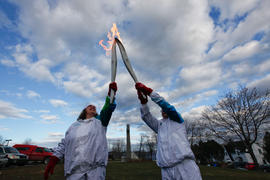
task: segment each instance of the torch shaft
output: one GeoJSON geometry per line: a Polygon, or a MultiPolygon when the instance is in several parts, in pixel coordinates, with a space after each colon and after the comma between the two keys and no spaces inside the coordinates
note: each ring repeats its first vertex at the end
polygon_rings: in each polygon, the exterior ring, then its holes
{"type": "MultiPolygon", "coordinates": [[[[116,41],[114,41],[112,47],[111,65],[111,82],[115,82],[116,76],[117,66],[117,62],[116,47],[116,41]]],[[[110,103],[112,103],[115,95],[115,93],[112,89],[110,95],[110,103]]]]}
{"type": "Polygon", "coordinates": [[[122,58],[127,69],[134,81],[136,84],[138,81],[138,80],[134,71],[132,67],[128,57],[125,49],[122,43],[116,38],[115,39],[116,43],[117,42],[122,58]]]}

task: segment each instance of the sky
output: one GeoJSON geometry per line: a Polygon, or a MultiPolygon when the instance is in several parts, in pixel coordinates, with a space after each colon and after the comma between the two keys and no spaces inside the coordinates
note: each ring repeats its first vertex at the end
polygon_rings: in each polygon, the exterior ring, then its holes
{"type": "MultiPolygon", "coordinates": [[[[116,0],[112,1],[102,0],[80,0],[76,1],[64,0],[0,0],[0,136],[5,139],[12,139],[10,145],[21,143],[30,138],[33,143],[41,146],[54,147],[63,138],[66,130],[77,118],[82,109],[89,104],[95,104],[99,112],[104,103],[111,77],[111,58],[98,43],[101,40],[107,41],[107,33],[115,22],[117,26],[123,43],[135,72],[139,81],[150,87],[159,93],[170,103],[176,107],[186,121],[199,121],[201,112],[208,106],[215,104],[220,97],[230,90],[235,90],[241,85],[251,88],[255,87],[262,90],[269,88],[270,84],[270,0],[264,0],[232,0],[221,1],[215,0],[135,0],[116,0]]],[[[118,57],[117,78],[118,90],[116,96],[117,107],[111,119],[107,132],[107,138],[112,140],[126,137],[126,124],[130,124],[131,143],[137,143],[140,139],[141,134],[151,135],[152,131],[143,122],[140,117],[140,106],[134,86],[134,82],[125,67],[118,50],[118,57]]],[[[161,118],[160,108],[149,100],[151,111],[157,118],[161,118]]]]}

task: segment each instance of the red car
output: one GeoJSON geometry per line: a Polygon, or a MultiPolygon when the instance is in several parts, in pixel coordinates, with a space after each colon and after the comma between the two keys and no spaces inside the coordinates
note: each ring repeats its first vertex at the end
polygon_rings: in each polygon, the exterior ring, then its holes
{"type": "Polygon", "coordinates": [[[251,170],[255,169],[256,166],[255,163],[247,163],[245,166],[246,169],[251,170]]]}
{"type": "Polygon", "coordinates": [[[43,161],[46,165],[49,161],[49,159],[52,155],[53,154],[51,150],[47,148],[43,147],[41,147],[34,145],[19,144],[15,144],[13,147],[17,149],[20,153],[25,154],[29,157],[28,160],[31,161],[43,161]]]}

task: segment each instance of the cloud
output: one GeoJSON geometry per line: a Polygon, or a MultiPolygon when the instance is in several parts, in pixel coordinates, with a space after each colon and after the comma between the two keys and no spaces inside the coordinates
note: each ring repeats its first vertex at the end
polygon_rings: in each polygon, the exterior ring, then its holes
{"type": "Polygon", "coordinates": [[[252,41],[247,43],[242,46],[239,46],[233,49],[228,53],[224,55],[223,60],[226,61],[237,61],[245,59],[260,52],[260,45],[258,41],[252,41]]]}
{"type": "Polygon", "coordinates": [[[222,78],[222,68],[220,63],[218,62],[210,62],[208,63],[200,64],[184,68],[180,71],[179,76],[175,83],[179,85],[179,86],[173,90],[170,94],[170,99],[176,99],[195,92],[198,92],[205,89],[211,88],[215,86],[219,83],[222,78]]]}
{"type": "Polygon", "coordinates": [[[8,131],[10,129],[3,126],[0,126],[0,130],[1,132],[6,131],[8,131]]]}
{"type": "Polygon", "coordinates": [[[181,107],[181,109],[186,109],[186,108],[194,106],[195,104],[199,102],[204,100],[205,101],[206,101],[212,97],[213,96],[217,95],[218,93],[218,91],[216,90],[211,90],[209,91],[208,91],[194,95],[194,96],[187,98],[184,100],[180,102],[173,103],[172,106],[173,104],[176,108],[181,107]]]}
{"type": "Polygon", "coordinates": [[[235,17],[236,16],[241,16],[247,12],[252,11],[260,1],[261,0],[248,0],[243,4],[244,3],[240,0],[229,0],[225,1],[213,0],[209,0],[210,5],[220,8],[221,14],[220,20],[229,19],[231,19],[235,17]]]}
{"type": "Polygon", "coordinates": [[[28,90],[26,95],[27,95],[28,98],[40,98],[41,97],[40,94],[36,93],[35,91],[29,90],[28,90]]]}
{"type": "Polygon", "coordinates": [[[42,120],[41,122],[47,124],[54,124],[58,122],[59,118],[55,115],[42,115],[40,116],[42,120]]]}
{"type": "Polygon", "coordinates": [[[192,121],[198,121],[200,120],[202,116],[201,115],[203,111],[208,107],[206,106],[200,106],[198,107],[193,108],[188,112],[186,112],[182,114],[182,115],[185,120],[192,121]]]}
{"type": "Polygon", "coordinates": [[[259,79],[253,81],[247,84],[248,89],[249,88],[253,88],[256,87],[256,88],[264,90],[269,89],[270,89],[269,85],[270,83],[270,74],[267,75],[259,79]]]}
{"type": "Polygon", "coordinates": [[[33,117],[30,116],[25,114],[29,112],[25,109],[20,109],[14,106],[12,103],[0,100],[0,119],[8,118],[25,119],[29,119],[33,117]]]}
{"type": "Polygon", "coordinates": [[[12,23],[6,15],[0,10],[0,28],[11,28],[12,27],[12,23]]]}
{"type": "MultiPolygon", "coordinates": [[[[98,44],[99,39],[104,39],[113,22],[116,22],[132,65],[139,80],[162,94],[168,101],[176,106],[192,108],[208,98],[217,95],[230,85],[236,84],[240,81],[255,86],[267,87],[268,82],[269,60],[269,21],[269,0],[264,0],[230,1],[203,0],[199,1],[177,0],[158,1],[150,0],[146,2],[142,0],[133,1],[119,0],[111,2],[104,0],[95,0],[91,1],[83,0],[78,2],[68,1],[61,1],[55,2],[40,0],[33,1],[25,0],[17,1],[11,0],[18,8],[17,30],[25,41],[21,41],[11,49],[12,54],[1,60],[1,64],[10,67],[15,67],[32,79],[49,82],[81,98],[80,104],[94,102],[102,107],[107,92],[110,79],[110,57],[106,57],[98,44]],[[220,12],[219,22],[225,25],[216,27],[209,14],[212,6],[219,8],[220,12]],[[262,38],[254,40],[254,35],[262,33],[262,38]]],[[[140,120],[139,105],[133,81],[124,66],[120,56],[118,56],[118,63],[117,76],[118,90],[116,97],[118,105],[111,122],[112,127],[120,131],[128,121],[139,130],[147,129],[140,120]]],[[[55,123],[59,117],[52,115],[47,115],[43,117],[44,122],[55,123]]],[[[160,117],[159,108],[149,102],[152,111],[155,116],[160,117]]],[[[55,106],[67,106],[69,102],[57,102],[50,103],[55,106]]],[[[195,109],[190,112],[195,115],[195,109]]],[[[186,114],[187,117],[192,115],[186,114]]]]}
{"type": "Polygon", "coordinates": [[[36,143],[40,146],[51,148],[52,148],[56,147],[59,142],[60,142],[63,137],[64,139],[64,133],[60,132],[49,132],[47,137],[36,143]]]}
{"type": "MultiPolygon", "coordinates": [[[[221,57],[225,54],[230,51],[235,47],[243,45],[252,40],[255,35],[260,32],[269,33],[269,26],[267,22],[266,24],[266,19],[270,18],[270,14],[268,8],[267,8],[270,4],[270,2],[266,0],[256,1],[251,0],[247,3],[250,8],[246,8],[241,1],[232,1],[238,4],[223,2],[214,1],[218,8],[231,10],[231,5],[239,5],[237,9],[242,9],[242,13],[244,10],[248,11],[248,9],[252,9],[243,21],[237,22],[239,24],[234,25],[226,31],[220,27],[216,27],[216,31],[215,35],[213,39],[214,44],[208,53],[207,58],[217,58],[221,57]],[[257,18],[259,17],[265,17],[263,18],[257,18]],[[252,3],[254,5],[251,7],[252,3]]],[[[269,50],[269,40],[265,39],[261,39],[261,47],[268,46],[268,52],[269,50]]],[[[234,17],[237,14],[233,13],[227,13],[234,17]]],[[[267,48],[265,48],[263,53],[267,53],[267,48]]],[[[221,16],[223,16],[223,12],[221,9],[221,16]]],[[[229,15],[224,15],[226,19],[229,15]]]]}
{"type": "Polygon", "coordinates": [[[68,103],[62,100],[56,99],[50,99],[49,102],[55,107],[63,107],[68,105],[68,103]]]}
{"type": "Polygon", "coordinates": [[[63,138],[64,136],[64,134],[59,132],[50,132],[52,133],[48,133],[48,137],[51,138],[63,138]]]}
{"type": "Polygon", "coordinates": [[[32,58],[33,54],[33,48],[31,45],[27,44],[19,44],[12,48],[10,48],[14,51],[12,55],[14,59],[15,60],[7,60],[5,59],[1,60],[1,64],[2,64],[9,67],[16,67],[21,71],[25,73],[28,76],[39,81],[44,81],[55,82],[55,78],[51,73],[50,69],[53,65],[54,64],[51,60],[44,58],[34,62],[32,58]]]}
{"type": "Polygon", "coordinates": [[[4,59],[0,61],[1,63],[2,64],[9,67],[15,67],[16,65],[14,62],[14,61],[6,59],[4,59]]]}

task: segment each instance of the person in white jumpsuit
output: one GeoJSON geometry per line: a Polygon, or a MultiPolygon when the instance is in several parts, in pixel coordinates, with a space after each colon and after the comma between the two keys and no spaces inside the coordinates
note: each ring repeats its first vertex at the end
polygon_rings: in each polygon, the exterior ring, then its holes
{"type": "Polygon", "coordinates": [[[171,105],[167,102],[156,92],[155,92],[150,88],[141,83],[136,83],[135,87],[137,88],[138,97],[141,102],[141,106],[140,110],[142,119],[157,135],[157,152],[156,157],[157,161],[157,165],[161,168],[162,180],[201,180],[201,176],[200,171],[195,161],[194,155],[190,147],[190,145],[187,139],[186,131],[184,121],[180,114],[176,111],[175,107],[171,105]],[[161,110],[163,119],[157,120],[151,113],[147,104],[147,96],[149,96],[155,103],[161,107],[162,111],[161,110]]]}
{"type": "Polygon", "coordinates": [[[104,180],[106,175],[106,169],[108,158],[108,152],[106,134],[106,130],[112,114],[116,106],[115,102],[111,103],[109,96],[112,88],[116,93],[117,87],[116,82],[110,83],[108,95],[106,98],[106,101],[100,113],[101,114],[97,114],[95,105],[90,105],[85,108],[80,115],[77,120],[77,121],[72,124],[66,132],[65,136],[54,150],[53,156],[51,158],[45,170],[44,177],[45,180],[48,179],[49,174],[52,174],[54,169],[55,165],[59,160],[64,158],[64,170],[65,176],[67,180],[104,180]]]}

